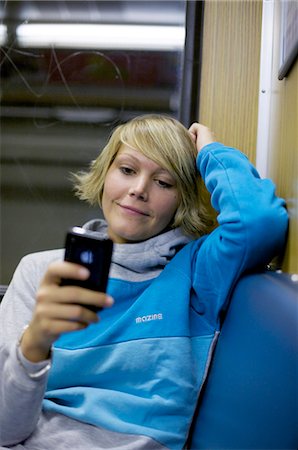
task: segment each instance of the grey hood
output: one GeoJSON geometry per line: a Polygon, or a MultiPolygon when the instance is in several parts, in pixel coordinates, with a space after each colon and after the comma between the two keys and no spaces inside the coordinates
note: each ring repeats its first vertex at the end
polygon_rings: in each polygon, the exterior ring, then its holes
{"type": "MultiPolygon", "coordinates": [[[[141,242],[125,244],[114,244],[114,246],[110,276],[116,278],[124,278],[133,281],[149,279],[158,275],[165,266],[182,247],[193,239],[184,234],[180,228],[175,228],[141,242]]],[[[85,223],[84,228],[95,233],[103,238],[108,238],[107,227],[107,223],[101,219],[95,219],[85,223]]]]}

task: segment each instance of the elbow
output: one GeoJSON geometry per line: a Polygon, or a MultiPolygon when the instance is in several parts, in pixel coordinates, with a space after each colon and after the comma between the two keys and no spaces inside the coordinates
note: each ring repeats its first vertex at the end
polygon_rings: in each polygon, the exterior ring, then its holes
{"type": "Polygon", "coordinates": [[[260,208],[260,210],[255,212],[253,223],[250,229],[250,243],[249,243],[251,251],[250,258],[252,265],[266,265],[274,258],[283,255],[287,239],[289,218],[288,220],[288,214],[286,208],[281,199],[280,204],[274,208],[260,208]]]}

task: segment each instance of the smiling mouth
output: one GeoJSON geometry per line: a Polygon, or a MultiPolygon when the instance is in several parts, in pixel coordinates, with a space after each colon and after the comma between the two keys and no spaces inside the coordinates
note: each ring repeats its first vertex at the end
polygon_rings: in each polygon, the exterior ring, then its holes
{"type": "Polygon", "coordinates": [[[120,207],[128,212],[131,212],[133,214],[137,214],[145,216],[149,216],[151,215],[147,213],[136,208],[129,206],[119,204],[120,207]]]}

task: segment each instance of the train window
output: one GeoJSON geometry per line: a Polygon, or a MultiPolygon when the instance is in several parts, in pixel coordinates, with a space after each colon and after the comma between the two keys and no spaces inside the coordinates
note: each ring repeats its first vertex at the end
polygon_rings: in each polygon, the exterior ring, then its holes
{"type": "Polygon", "coordinates": [[[101,215],[100,211],[90,207],[74,197],[69,173],[86,168],[104,145],[114,127],[137,115],[151,112],[164,113],[180,118],[181,106],[185,35],[186,1],[86,1],[25,1],[1,2],[0,18],[1,72],[1,274],[0,283],[7,284],[17,263],[23,255],[31,252],[63,246],[65,232],[70,226],[79,225],[88,220],[101,215]]]}

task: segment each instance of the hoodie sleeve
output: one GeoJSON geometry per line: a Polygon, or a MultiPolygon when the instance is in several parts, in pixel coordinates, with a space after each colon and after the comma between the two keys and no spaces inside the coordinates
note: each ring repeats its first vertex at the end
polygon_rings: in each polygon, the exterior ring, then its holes
{"type": "Polygon", "coordinates": [[[23,357],[17,344],[25,326],[30,321],[35,301],[35,292],[45,267],[42,260],[36,254],[24,257],[17,268],[9,287],[0,305],[0,434],[0,446],[7,446],[19,443],[26,439],[33,431],[39,418],[48,376],[47,370],[43,370],[50,362],[46,361],[38,363],[31,363],[23,357]]]}
{"type": "Polygon", "coordinates": [[[227,305],[231,292],[236,282],[244,272],[265,266],[277,255],[282,251],[285,244],[288,224],[288,217],[284,200],[275,195],[275,187],[271,180],[260,178],[255,168],[244,154],[235,149],[227,147],[219,143],[213,143],[204,147],[197,157],[197,166],[211,196],[212,205],[218,213],[218,226],[204,241],[196,255],[195,261],[193,285],[201,306],[206,312],[206,318],[212,326],[218,328],[219,324],[220,311],[227,305]]]}

